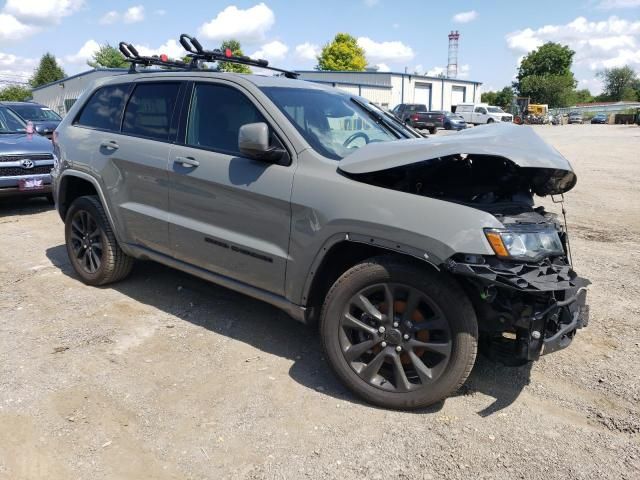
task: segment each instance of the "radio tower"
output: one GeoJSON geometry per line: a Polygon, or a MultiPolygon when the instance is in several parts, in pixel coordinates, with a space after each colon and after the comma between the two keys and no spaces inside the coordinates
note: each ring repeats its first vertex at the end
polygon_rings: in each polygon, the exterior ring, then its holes
{"type": "Polygon", "coordinates": [[[458,31],[451,31],[448,37],[449,41],[448,54],[447,77],[450,78],[456,78],[458,71],[458,51],[459,39],[460,35],[458,31]]]}

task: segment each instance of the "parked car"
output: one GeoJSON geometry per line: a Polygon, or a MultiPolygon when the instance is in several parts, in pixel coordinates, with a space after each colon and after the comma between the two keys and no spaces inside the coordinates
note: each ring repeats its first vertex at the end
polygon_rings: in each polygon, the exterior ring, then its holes
{"type": "Polygon", "coordinates": [[[607,115],[603,113],[599,113],[592,118],[590,123],[593,124],[607,124],[608,122],[608,117],[607,115]]]}
{"type": "Polygon", "coordinates": [[[51,177],[50,172],[54,164],[51,142],[40,135],[27,133],[27,127],[24,121],[11,110],[4,105],[0,105],[0,197],[19,195],[40,196],[46,196],[51,199],[51,177]]]}
{"type": "Polygon", "coordinates": [[[467,124],[462,116],[448,111],[444,112],[443,128],[447,130],[462,130],[467,128],[467,124]]]}
{"type": "Polygon", "coordinates": [[[436,129],[435,120],[432,116],[428,115],[428,110],[425,104],[399,104],[391,111],[400,120],[413,128],[420,129],[427,129],[432,134],[436,134],[436,129]]]}
{"type": "Polygon", "coordinates": [[[503,111],[502,108],[486,104],[465,103],[457,105],[455,113],[463,118],[466,123],[477,125],[480,124],[489,124],[497,122],[513,122],[513,115],[503,111]]]}
{"type": "Polygon", "coordinates": [[[568,118],[568,123],[571,124],[583,124],[583,120],[582,115],[580,112],[570,112],[568,118]]]}
{"type": "Polygon", "coordinates": [[[26,122],[31,120],[38,134],[51,138],[55,129],[61,121],[61,117],[55,112],[46,106],[33,102],[2,102],[1,104],[12,110],[26,122]]]}
{"type": "MultiPolygon", "coordinates": [[[[277,70],[287,76],[241,75],[215,71],[161,70],[103,78],[86,90],[57,128],[53,146],[59,159],[54,175],[56,206],[63,221],[68,255],[78,277],[90,285],[103,285],[126,278],[136,258],[154,260],[275,305],[301,322],[318,325],[325,355],[335,373],[350,390],[373,404],[393,408],[420,408],[443,399],[460,387],[473,367],[480,338],[484,349],[513,363],[527,362],[569,345],[577,330],[586,324],[586,283],[573,270],[567,252],[567,233],[555,215],[535,206],[534,195],[560,195],[574,188],[576,177],[569,162],[528,128],[511,125],[472,129],[434,141],[420,136],[361,97],[315,83],[294,79],[295,73],[277,70]]],[[[195,61],[236,61],[236,57],[192,47],[195,61]]],[[[241,63],[263,67],[265,63],[242,58],[241,63]]]]}

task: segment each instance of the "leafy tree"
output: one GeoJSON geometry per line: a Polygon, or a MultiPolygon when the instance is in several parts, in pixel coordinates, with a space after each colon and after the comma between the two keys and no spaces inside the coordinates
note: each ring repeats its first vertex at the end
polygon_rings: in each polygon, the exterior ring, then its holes
{"type": "Polygon", "coordinates": [[[319,56],[317,57],[318,61],[317,70],[344,71],[364,71],[367,64],[364,50],[357,44],[357,40],[351,35],[344,33],[338,33],[335,37],[332,42],[325,44],[319,56]]]}
{"type": "Polygon", "coordinates": [[[588,89],[581,89],[573,92],[572,101],[571,103],[577,104],[580,103],[590,103],[595,101],[594,97],[588,89]]]}
{"type": "Polygon", "coordinates": [[[530,53],[522,60],[518,70],[517,81],[513,84],[521,96],[526,96],[531,98],[532,103],[549,104],[550,107],[561,107],[568,106],[571,102],[574,89],[577,83],[571,70],[572,60],[575,52],[567,46],[552,42],[548,42],[530,53]]]}
{"type": "Polygon", "coordinates": [[[499,106],[504,109],[508,109],[512,103],[514,94],[512,87],[506,86],[502,90],[494,92],[493,91],[487,92],[481,94],[481,102],[491,105],[499,106]]]}
{"type": "Polygon", "coordinates": [[[598,72],[598,76],[602,79],[604,86],[602,95],[611,101],[632,100],[637,100],[640,93],[640,80],[636,72],[628,66],[614,68],[608,69],[598,72]]]}
{"type": "MultiPolygon", "coordinates": [[[[218,67],[220,71],[236,73],[251,73],[251,69],[246,65],[238,64],[227,62],[218,62],[218,67]]],[[[223,53],[229,48],[234,56],[240,56],[244,55],[240,44],[237,40],[231,39],[222,42],[220,49],[223,53]]]]}
{"type": "Polygon", "coordinates": [[[572,102],[576,81],[571,73],[562,75],[532,75],[524,77],[520,85],[520,91],[521,95],[531,97],[531,103],[544,104],[548,104],[551,108],[569,106],[572,102]]]}
{"type": "Polygon", "coordinates": [[[46,52],[41,58],[40,62],[29,82],[32,87],[36,87],[65,78],[66,76],[65,72],[59,65],[54,55],[46,52]]]}
{"type": "Polygon", "coordinates": [[[28,100],[32,98],[31,89],[27,87],[20,85],[10,85],[5,87],[0,90],[0,101],[24,101],[28,100]]]}
{"type": "Polygon", "coordinates": [[[91,60],[86,63],[93,68],[123,68],[129,65],[125,58],[119,50],[108,43],[104,43],[93,55],[91,60]]]}

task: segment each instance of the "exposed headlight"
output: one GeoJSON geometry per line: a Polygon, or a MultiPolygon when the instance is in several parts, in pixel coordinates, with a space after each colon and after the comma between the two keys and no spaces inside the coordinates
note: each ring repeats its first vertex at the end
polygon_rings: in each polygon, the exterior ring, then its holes
{"type": "Polygon", "coordinates": [[[485,229],[485,234],[493,250],[498,257],[532,260],[551,255],[563,255],[564,251],[562,243],[556,230],[551,228],[543,230],[515,229],[510,230],[492,229],[485,229]]]}

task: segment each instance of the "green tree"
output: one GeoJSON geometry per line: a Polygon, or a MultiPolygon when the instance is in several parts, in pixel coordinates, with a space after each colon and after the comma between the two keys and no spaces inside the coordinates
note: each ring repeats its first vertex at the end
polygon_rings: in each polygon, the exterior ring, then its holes
{"type": "Polygon", "coordinates": [[[344,71],[363,71],[367,65],[367,62],[364,50],[357,44],[357,40],[351,35],[344,33],[338,33],[335,37],[332,42],[325,44],[319,56],[317,57],[318,61],[317,70],[344,71]]]}
{"type": "Polygon", "coordinates": [[[512,87],[506,85],[502,90],[498,91],[493,91],[485,92],[481,94],[481,102],[491,105],[499,106],[504,109],[508,109],[512,103],[514,94],[512,87]]]}
{"type": "Polygon", "coordinates": [[[99,49],[94,53],[91,60],[87,61],[88,65],[94,68],[123,68],[129,65],[125,58],[119,50],[108,43],[100,45],[99,49]]]}
{"type": "Polygon", "coordinates": [[[537,49],[529,53],[522,61],[519,67],[516,81],[514,86],[521,96],[530,97],[532,103],[547,104],[551,107],[565,107],[571,103],[574,90],[577,83],[571,70],[572,60],[575,52],[567,46],[551,42],[547,42],[537,49]]]}
{"type": "Polygon", "coordinates": [[[587,89],[581,89],[573,92],[572,99],[571,103],[575,104],[582,103],[590,103],[595,100],[591,92],[587,89]]]}
{"type": "Polygon", "coordinates": [[[6,86],[0,90],[0,101],[24,101],[28,100],[32,98],[31,89],[25,86],[19,85],[10,85],[6,86]]]}
{"type": "MultiPolygon", "coordinates": [[[[251,69],[246,65],[238,64],[227,62],[218,62],[218,67],[220,71],[236,73],[251,73],[251,69]]],[[[220,51],[224,52],[229,48],[234,56],[240,56],[244,55],[240,44],[237,40],[231,39],[223,41],[220,47],[220,51]]]]}
{"type": "Polygon", "coordinates": [[[636,72],[628,66],[606,69],[598,72],[598,76],[603,80],[603,96],[611,101],[632,100],[637,100],[640,92],[640,80],[636,72]]]}
{"type": "Polygon", "coordinates": [[[64,71],[58,64],[55,56],[49,53],[45,53],[41,58],[39,64],[29,82],[33,88],[62,79],[66,77],[66,75],[64,71]]]}

